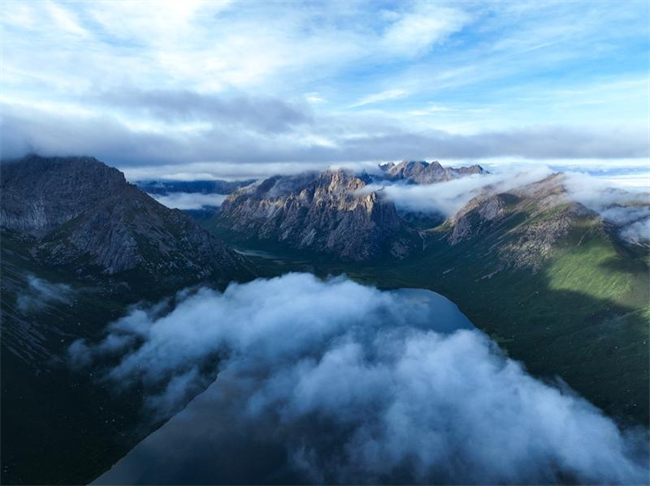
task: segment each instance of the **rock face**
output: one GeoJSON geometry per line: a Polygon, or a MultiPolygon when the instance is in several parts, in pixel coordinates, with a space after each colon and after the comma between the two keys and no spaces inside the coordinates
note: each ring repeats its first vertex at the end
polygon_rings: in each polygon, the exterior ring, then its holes
{"type": "Polygon", "coordinates": [[[468,167],[456,168],[444,167],[436,161],[430,163],[425,161],[403,161],[397,164],[391,163],[379,166],[385,173],[387,178],[391,180],[401,180],[417,184],[429,184],[447,181],[468,175],[488,173],[479,165],[473,165],[468,167]]]}
{"type": "Polygon", "coordinates": [[[543,180],[517,189],[508,193],[492,194],[488,193],[474,198],[449,221],[451,226],[447,239],[450,245],[454,246],[478,237],[495,239],[493,248],[502,262],[507,266],[538,269],[550,254],[555,244],[576,227],[588,227],[590,231],[605,232],[605,224],[597,213],[570,199],[563,185],[563,175],[555,174],[543,180]]]}
{"type": "Polygon", "coordinates": [[[416,232],[407,227],[398,215],[394,205],[382,199],[378,193],[367,190],[365,181],[348,171],[338,170],[292,176],[278,176],[268,179],[257,185],[241,189],[227,198],[215,220],[218,225],[253,238],[278,241],[297,249],[305,249],[333,254],[345,260],[369,260],[386,254],[401,258],[410,252],[419,238],[416,232]]]}
{"type": "Polygon", "coordinates": [[[372,191],[366,186],[372,182],[401,181],[412,184],[429,184],[446,181],[468,175],[486,173],[479,165],[457,169],[442,167],[439,163],[405,161],[398,164],[389,163],[380,166],[382,174],[358,175],[342,170],[302,174],[294,176],[277,176],[241,189],[230,195],[222,205],[219,214],[212,220],[215,225],[254,239],[276,241],[297,249],[307,249],[331,254],[345,260],[365,261],[387,255],[402,258],[422,247],[422,242],[418,230],[419,216],[406,213],[398,214],[394,204],[381,196],[381,191],[372,191]],[[411,226],[404,218],[413,220],[411,226]]]}
{"type": "Polygon", "coordinates": [[[226,247],[187,216],[178,211],[166,208],[127,182],[121,172],[93,158],[82,157],[68,158],[48,158],[29,156],[21,160],[3,164],[1,170],[2,210],[0,216],[0,226],[2,230],[30,242],[32,255],[43,264],[72,266],[79,272],[91,270],[110,275],[131,271],[143,272],[155,277],[171,277],[190,281],[213,277],[226,280],[251,274],[246,260],[226,247]]]}

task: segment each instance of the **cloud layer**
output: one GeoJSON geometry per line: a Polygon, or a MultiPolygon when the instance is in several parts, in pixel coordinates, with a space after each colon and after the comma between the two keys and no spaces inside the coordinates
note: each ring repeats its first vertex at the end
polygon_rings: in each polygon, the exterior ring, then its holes
{"type": "Polygon", "coordinates": [[[42,310],[53,304],[67,304],[71,303],[73,292],[72,288],[68,285],[59,283],[52,283],[42,279],[38,278],[33,275],[27,275],[27,286],[25,290],[18,295],[16,303],[18,309],[25,313],[42,310]]]}
{"type": "Polygon", "coordinates": [[[163,0],[153,12],[145,2],[72,2],[49,0],[41,2],[7,1],[0,21],[3,33],[3,80],[0,155],[11,159],[32,150],[47,155],[93,155],[121,169],[174,165],[173,173],[188,173],[187,164],[235,164],[300,163],[324,166],[331,163],[433,158],[440,159],[519,157],[528,159],[639,158],[649,157],[647,104],[648,2],[627,0],[623,9],[608,2],[521,1],[517,2],[301,2],[297,5],[258,1],[163,0]]]}
{"type": "Polygon", "coordinates": [[[630,186],[625,190],[615,187],[608,181],[600,181],[586,173],[567,173],[565,184],[570,196],[587,207],[599,213],[603,218],[619,227],[621,236],[629,241],[637,243],[650,243],[650,186],[630,186]]]}
{"type": "Polygon", "coordinates": [[[309,274],[291,274],[275,279],[230,286],[223,294],[205,290],[178,296],[175,309],[167,314],[162,307],[139,309],[112,325],[109,336],[97,346],[77,343],[71,354],[86,361],[108,355],[122,357],[106,378],[122,385],[139,383],[165,391],[151,397],[150,406],[169,408],[200,377],[202,364],[217,352],[222,356],[218,380],[190,406],[145,441],[97,483],[101,484],[174,482],[213,483],[250,482],[309,483],[544,483],[565,482],[638,484],[648,480],[646,435],[621,430],[597,409],[565,388],[552,387],[529,376],[521,365],[502,356],[495,345],[468,322],[448,300],[425,291],[384,292],[339,278],[322,282],[309,274]]]}
{"type": "Polygon", "coordinates": [[[418,185],[400,183],[396,184],[386,183],[372,184],[366,189],[377,191],[384,195],[394,202],[397,208],[402,210],[430,214],[439,214],[447,218],[451,217],[472,199],[485,191],[497,193],[504,192],[538,181],[552,174],[551,170],[543,165],[533,169],[513,168],[496,173],[484,174],[477,174],[439,183],[418,185]]]}
{"type": "Polygon", "coordinates": [[[206,207],[219,207],[228,195],[218,194],[186,193],[177,192],[164,195],[149,194],[152,197],[165,206],[182,210],[197,210],[206,207]]]}
{"type": "MultiPolygon", "coordinates": [[[[443,216],[448,219],[455,214],[473,198],[485,193],[493,194],[519,190],[554,173],[552,169],[544,165],[540,165],[532,169],[519,164],[497,168],[492,174],[474,175],[444,182],[426,185],[417,185],[379,181],[363,189],[376,191],[393,201],[398,209],[411,212],[443,216]]],[[[616,184],[616,180],[596,177],[586,173],[567,170],[562,182],[569,198],[597,212],[606,221],[615,225],[621,237],[630,242],[647,244],[650,240],[650,187],[644,178],[645,174],[628,176],[634,184],[616,184]]]]}
{"type": "MultiPolygon", "coordinates": [[[[181,172],[188,162],[251,163],[318,163],[322,169],[331,163],[397,160],[448,159],[480,159],[506,157],[543,160],[581,158],[609,159],[646,157],[650,155],[650,145],[644,130],[630,129],[623,133],[591,128],[572,129],[559,126],[539,126],[513,130],[471,134],[458,134],[431,128],[418,130],[408,129],[387,120],[370,121],[353,116],[342,119],[327,117],[310,118],[309,114],[298,112],[277,100],[266,100],[261,106],[275,106],[274,111],[258,116],[254,115],[255,110],[263,108],[247,106],[239,113],[218,112],[209,116],[221,119],[222,124],[204,123],[204,109],[184,108],[180,110],[166,105],[161,100],[129,103],[147,110],[165,110],[165,116],[189,116],[193,124],[190,128],[169,130],[156,126],[145,129],[124,123],[117,116],[82,113],[71,116],[61,116],[57,112],[4,103],[2,107],[3,115],[0,125],[1,157],[11,159],[33,151],[45,156],[91,154],[120,168],[174,164],[181,172]]],[[[228,101],[229,111],[232,107],[236,101],[228,101]]]]}

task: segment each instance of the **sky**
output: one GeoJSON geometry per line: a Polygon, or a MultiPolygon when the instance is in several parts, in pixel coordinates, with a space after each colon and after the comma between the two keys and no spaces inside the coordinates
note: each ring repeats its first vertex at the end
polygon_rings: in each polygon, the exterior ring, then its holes
{"type": "Polygon", "coordinates": [[[365,164],[406,159],[437,160],[449,165],[479,163],[488,166],[517,162],[604,171],[615,177],[648,168],[650,147],[650,7],[647,1],[461,1],[449,2],[331,1],[98,1],[5,0],[0,17],[2,44],[0,146],[3,159],[34,152],[46,155],[92,155],[125,171],[129,178],[169,178],[190,179],[254,177],[338,165],[365,164]]]}

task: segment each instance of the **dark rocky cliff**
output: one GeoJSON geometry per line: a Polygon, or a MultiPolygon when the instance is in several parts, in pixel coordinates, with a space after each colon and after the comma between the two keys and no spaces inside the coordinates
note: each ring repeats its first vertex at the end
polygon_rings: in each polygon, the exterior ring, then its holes
{"type": "Polygon", "coordinates": [[[176,210],[168,209],[127,182],[121,172],[89,157],[44,158],[37,156],[29,156],[20,160],[2,164],[1,171],[2,208],[0,216],[0,226],[4,232],[32,244],[31,253],[35,259],[45,264],[57,266],[69,266],[78,272],[93,271],[111,275],[129,271],[187,281],[215,278],[223,281],[251,274],[246,261],[200,227],[189,217],[176,210]]]}

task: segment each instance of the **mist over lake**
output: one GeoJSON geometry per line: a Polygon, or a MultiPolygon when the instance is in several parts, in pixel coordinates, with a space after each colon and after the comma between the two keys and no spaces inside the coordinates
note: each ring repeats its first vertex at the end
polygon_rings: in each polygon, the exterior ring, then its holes
{"type": "Polygon", "coordinates": [[[200,293],[189,297],[169,315],[145,322],[127,317],[114,329],[120,334],[134,326],[146,337],[143,346],[126,354],[117,369],[122,380],[129,377],[129,366],[146,376],[151,371],[173,375],[163,397],[151,403],[165,403],[181,392],[179,384],[191,381],[194,372],[188,370],[186,359],[195,359],[205,351],[188,351],[188,347],[230,348],[216,381],[160,429],[147,438],[93,484],[365,483],[450,483],[545,482],[565,478],[596,483],[642,480],[648,472],[642,433],[621,430],[597,409],[567,389],[546,384],[529,376],[520,364],[510,360],[447,299],[431,291],[416,289],[381,291],[340,278],[322,281],[308,274],[293,274],[229,288],[224,294],[200,293]],[[182,372],[159,368],[155,357],[163,352],[182,372]],[[226,330],[207,330],[221,327],[221,315],[231,316],[226,330]],[[176,350],[186,358],[175,361],[169,354],[176,350]],[[197,329],[204,333],[200,343],[194,340],[197,329]],[[292,335],[292,344],[283,342],[292,335]]]}

